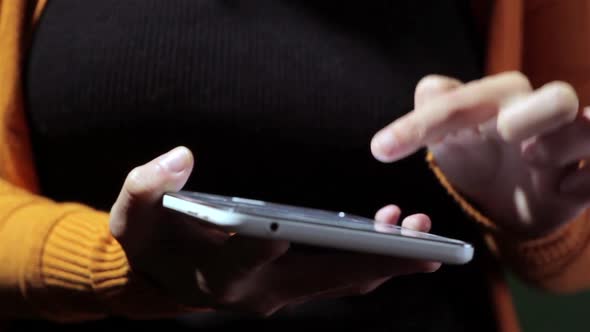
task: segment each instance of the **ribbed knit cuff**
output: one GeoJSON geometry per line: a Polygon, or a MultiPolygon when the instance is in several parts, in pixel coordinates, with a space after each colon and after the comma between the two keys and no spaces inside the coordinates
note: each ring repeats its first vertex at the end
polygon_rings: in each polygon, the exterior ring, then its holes
{"type": "Polygon", "coordinates": [[[47,238],[41,258],[41,276],[43,284],[46,314],[55,320],[75,321],[102,317],[106,315],[121,316],[132,318],[152,318],[175,315],[195,310],[177,304],[162,293],[155,287],[141,278],[131,270],[124,252],[120,245],[110,234],[108,226],[108,215],[101,212],[85,209],[64,216],[54,227],[47,238]]]}
{"type": "Polygon", "coordinates": [[[590,216],[587,211],[574,220],[545,236],[534,239],[523,239],[515,237],[499,228],[495,223],[481,212],[456,190],[436,163],[434,156],[429,152],[426,159],[431,169],[439,181],[448,192],[468,215],[481,225],[488,245],[493,253],[500,257],[505,262],[525,278],[532,280],[538,280],[558,273],[571,262],[576,259],[588,244],[590,240],[590,225],[587,221],[590,216]]]}
{"type": "Polygon", "coordinates": [[[496,249],[506,262],[524,278],[536,282],[556,275],[564,272],[565,268],[578,258],[590,243],[590,226],[588,222],[590,216],[587,210],[575,219],[549,234],[541,238],[524,241],[518,241],[506,236],[503,237],[499,235],[489,239],[490,245],[496,247],[496,249]]]}
{"type": "Polygon", "coordinates": [[[497,232],[498,228],[496,224],[483,214],[476,208],[456,190],[437,164],[433,154],[429,151],[426,156],[426,160],[431,170],[441,184],[460,206],[466,213],[488,231],[497,232]]]}

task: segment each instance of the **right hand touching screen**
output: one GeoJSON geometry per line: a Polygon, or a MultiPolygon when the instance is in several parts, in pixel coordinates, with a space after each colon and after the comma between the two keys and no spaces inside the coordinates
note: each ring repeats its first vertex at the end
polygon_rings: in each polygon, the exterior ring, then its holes
{"type": "Polygon", "coordinates": [[[428,76],[421,80],[415,89],[415,110],[395,120],[376,134],[372,142],[372,150],[375,157],[384,162],[398,161],[424,147],[431,151],[437,164],[455,188],[483,212],[505,234],[522,238],[536,238],[546,235],[575,218],[588,208],[590,201],[590,175],[588,167],[580,167],[582,160],[586,160],[590,154],[590,111],[580,112],[578,96],[572,86],[565,82],[553,81],[534,90],[527,77],[517,72],[507,72],[464,83],[453,78],[435,75],[428,76]]]}

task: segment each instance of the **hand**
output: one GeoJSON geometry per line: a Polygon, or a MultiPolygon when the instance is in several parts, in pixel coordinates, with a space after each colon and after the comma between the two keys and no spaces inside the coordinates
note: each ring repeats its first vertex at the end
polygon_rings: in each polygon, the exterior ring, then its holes
{"type": "Polygon", "coordinates": [[[578,114],[578,99],[572,87],[564,82],[553,82],[533,91],[527,78],[520,73],[508,72],[464,84],[452,78],[429,75],[418,84],[415,93],[415,110],[398,119],[377,133],[371,144],[374,157],[385,162],[393,162],[426,146],[432,153],[438,165],[456,189],[464,195],[499,226],[519,236],[534,237],[544,234],[572,219],[587,207],[590,200],[590,172],[585,168],[579,168],[580,160],[590,156],[590,118],[587,112],[578,114]]]}
{"type": "MultiPolygon", "coordinates": [[[[232,310],[264,315],[268,315],[287,305],[320,298],[345,296],[370,292],[392,277],[406,274],[435,271],[441,264],[348,253],[329,253],[313,255],[305,255],[290,251],[288,242],[249,238],[238,234],[232,236],[212,227],[207,227],[191,218],[161,209],[161,198],[165,191],[178,191],[184,186],[193,169],[193,156],[187,148],[179,147],[130,172],[111,211],[110,229],[115,238],[120,242],[126,253],[133,269],[153,280],[156,285],[185,305],[232,310]]],[[[394,224],[398,221],[401,211],[395,206],[387,206],[376,213],[377,225],[394,224]]],[[[405,226],[420,231],[430,231],[430,221],[427,216],[418,214],[407,217],[404,222],[405,226]]]]}

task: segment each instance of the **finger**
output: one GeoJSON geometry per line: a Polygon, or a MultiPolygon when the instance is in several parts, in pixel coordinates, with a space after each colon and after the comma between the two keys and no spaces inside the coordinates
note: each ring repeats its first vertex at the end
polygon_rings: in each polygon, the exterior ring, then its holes
{"type": "Polygon", "coordinates": [[[523,148],[523,158],[532,165],[539,167],[563,167],[571,164],[590,156],[590,108],[586,108],[576,121],[550,133],[537,138],[523,148]]]}
{"type": "Polygon", "coordinates": [[[562,82],[553,82],[545,85],[528,96],[512,103],[500,111],[497,120],[497,130],[501,137],[507,141],[521,141],[531,137],[549,132],[561,126],[574,120],[578,111],[578,99],[574,90],[569,84],[562,82]]]}
{"type": "MultiPolygon", "coordinates": [[[[341,298],[346,296],[365,295],[375,290],[390,279],[389,277],[359,285],[353,285],[321,291],[314,294],[308,294],[299,298],[294,298],[283,300],[279,300],[271,295],[269,295],[270,292],[265,292],[265,295],[257,296],[253,298],[245,299],[245,303],[252,303],[244,309],[249,312],[252,312],[259,316],[268,317],[284,307],[288,307],[300,305],[313,300],[325,300],[341,298]]],[[[241,306],[238,303],[238,308],[241,306]]]]}
{"type": "Polygon", "coordinates": [[[415,231],[422,232],[429,232],[431,228],[431,220],[427,215],[423,214],[415,214],[409,216],[404,219],[402,223],[402,227],[415,231]]]}
{"type": "Polygon", "coordinates": [[[159,222],[155,230],[157,235],[149,239],[149,245],[141,249],[141,255],[129,257],[129,263],[135,271],[143,271],[152,283],[158,287],[170,291],[173,296],[184,304],[198,306],[210,305],[208,294],[201,288],[195,273],[204,263],[206,258],[216,254],[229,235],[212,228],[205,227],[194,218],[172,211],[163,211],[158,216],[159,222]]]}
{"type": "Polygon", "coordinates": [[[154,223],[159,219],[154,217],[156,210],[153,208],[159,208],[159,202],[163,194],[168,191],[178,191],[184,186],[192,171],[194,161],[190,150],[184,147],[178,147],[159,157],[147,163],[132,170],[127,177],[116,201],[111,210],[110,230],[113,235],[126,249],[131,255],[136,247],[141,246],[146,238],[154,228],[154,223]]]}
{"type": "MultiPolygon", "coordinates": [[[[402,232],[407,229],[414,231],[421,232],[430,232],[432,223],[430,219],[427,215],[423,214],[415,214],[407,217],[402,221],[402,232]]],[[[434,272],[438,270],[441,266],[441,262],[424,262],[424,269],[428,272],[434,272]]]]}
{"type": "Polygon", "coordinates": [[[455,79],[449,77],[437,75],[428,75],[419,81],[416,87],[415,91],[414,102],[415,108],[419,108],[424,106],[429,100],[454,89],[461,86],[461,82],[455,79]]]}
{"type": "Polygon", "coordinates": [[[364,283],[366,284],[353,285],[322,291],[318,293],[305,296],[299,299],[295,299],[290,301],[290,305],[295,305],[302,304],[309,301],[314,300],[322,300],[335,299],[347,296],[361,295],[365,295],[370,293],[374,291],[386,282],[390,280],[392,277],[387,277],[364,283]]]}
{"type": "Polygon", "coordinates": [[[257,282],[270,285],[277,285],[275,292],[282,303],[288,303],[293,300],[311,296],[327,291],[362,286],[397,276],[434,271],[434,267],[429,262],[425,262],[395,258],[381,256],[353,254],[331,254],[327,255],[307,256],[292,256],[286,255],[280,264],[273,264],[272,269],[265,279],[257,282]]]}
{"type": "Polygon", "coordinates": [[[529,94],[531,90],[530,84],[524,75],[517,73],[504,73],[468,83],[450,92],[431,99],[421,107],[403,116],[378,132],[374,137],[371,143],[371,149],[374,157],[383,162],[391,162],[407,156],[426,146],[439,140],[446,135],[462,129],[477,126],[486,122],[495,117],[500,107],[518,96],[529,94]]]}
{"type": "Polygon", "coordinates": [[[384,233],[390,233],[398,229],[396,226],[398,222],[399,218],[401,214],[401,210],[397,206],[393,205],[389,205],[382,208],[376,213],[374,227],[376,231],[384,233]]]}
{"type": "Polygon", "coordinates": [[[244,285],[249,281],[249,278],[261,269],[286,253],[289,247],[289,241],[270,240],[246,237],[238,235],[235,235],[229,238],[219,254],[214,256],[212,260],[207,263],[200,269],[201,277],[201,286],[209,291],[219,302],[226,303],[232,303],[243,297],[248,290],[244,285]]]}
{"type": "Polygon", "coordinates": [[[395,205],[387,205],[379,210],[375,215],[375,221],[376,225],[396,225],[401,214],[401,211],[399,207],[395,205]]]}

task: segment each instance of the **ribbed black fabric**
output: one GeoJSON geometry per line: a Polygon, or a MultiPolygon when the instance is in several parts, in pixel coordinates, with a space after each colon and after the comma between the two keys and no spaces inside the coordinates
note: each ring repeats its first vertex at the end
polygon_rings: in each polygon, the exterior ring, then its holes
{"type": "MultiPolygon", "coordinates": [[[[109,210],[128,171],[178,144],[188,145],[196,154],[196,171],[185,188],[339,210],[370,216],[381,206],[396,202],[408,213],[425,212],[433,216],[434,232],[475,242],[479,251],[475,262],[465,267],[444,267],[439,273],[397,278],[369,296],[309,305],[287,310],[266,321],[254,321],[218,317],[213,324],[228,328],[312,328],[318,324],[339,328],[370,324],[368,330],[423,331],[494,331],[487,286],[478,261],[483,250],[477,233],[431,175],[420,153],[397,164],[383,165],[370,156],[369,141],[377,130],[412,108],[412,92],[420,77],[430,73],[448,74],[466,80],[480,76],[481,59],[477,36],[473,35],[466,1],[289,1],[103,0],[99,1],[51,0],[42,19],[28,60],[26,92],[36,160],[44,193],[53,199],[78,201],[109,210]]],[[[165,322],[165,326],[180,328],[179,323],[165,322]]]]}

